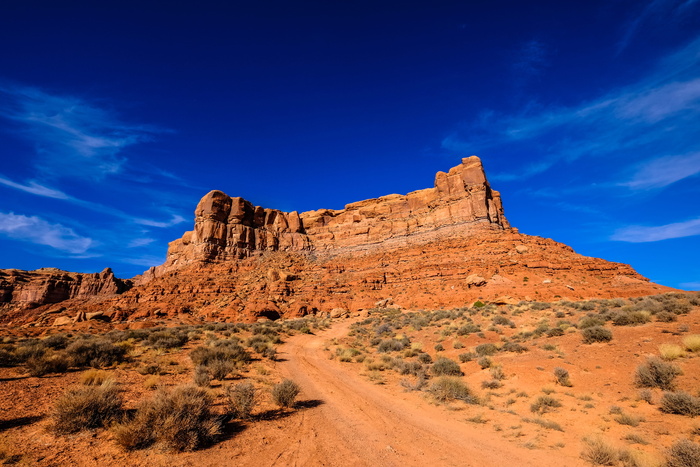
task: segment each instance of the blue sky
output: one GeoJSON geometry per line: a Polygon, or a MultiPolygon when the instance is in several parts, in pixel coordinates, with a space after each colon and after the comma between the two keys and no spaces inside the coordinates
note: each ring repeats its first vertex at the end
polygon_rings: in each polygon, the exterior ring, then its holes
{"type": "Polygon", "coordinates": [[[524,233],[563,241],[582,254],[628,263],[655,282],[687,289],[700,289],[700,0],[528,2],[508,1],[354,2],[122,1],[118,2],[5,0],[0,5],[0,234],[0,268],[34,269],[47,266],[88,273],[112,266],[119,277],[130,277],[163,261],[168,243],[192,227],[193,209],[201,196],[215,188],[261,205],[288,211],[343,207],[347,203],[391,193],[403,193],[432,186],[434,173],[458,164],[462,156],[480,155],[493,187],[501,191],[507,218],[524,233]]]}

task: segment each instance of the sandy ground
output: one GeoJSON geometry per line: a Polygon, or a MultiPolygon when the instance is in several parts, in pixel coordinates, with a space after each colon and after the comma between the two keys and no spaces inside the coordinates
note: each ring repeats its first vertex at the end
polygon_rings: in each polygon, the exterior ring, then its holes
{"type": "MultiPolygon", "coordinates": [[[[501,396],[492,396],[489,406],[434,405],[423,392],[406,392],[398,383],[400,376],[385,371],[386,384],[376,384],[368,379],[360,363],[343,363],[330,357],[329,342],[345,340],[353,320],[335,322],[331,328],[312,334],[296,334],[278,348],[279,362],[263,362],[269,371],[268,380],[294,379],[302,388],[298,405],[294,411],[278,411],[267,402],[259,409],[256,421],[227,424],[222,439],[210,447],[190,453],[164,453],[155,448],[127,453],[116,445],[109,430],[96,430],[58,438],[46,430],[54,400],[68,387],[77,384],[80,372],[36,378],[20,374],[18,369],[0,369],[0,450],[19,465],[67,465],[202,466],[227,465],[256,466],[571,466],[588,465],[580,459],[582,437],[598,431],[622,447],[625,434],[641,431],[653,443],[643,448],[656,453],[680,437],[687,437],[694,420],[684,416],[660,414],[658,407],[636,401],[631,376],[635,366],[649,354],[655,353],[659,343],[679,341],[678,337],[663,331],[683,325],[700,334],[700,315],[696,311],[671,324],[653,323],[644,326],[614,328],[615,338],[611,343],[582,346],[577,333],[553,339],[567,356],[560,358],[533,346],[531,351],[521,355],[505,354],[496,358],[509,375],[501,396]],[[554,394],[565,406],[549,418],[562,424],[563,431],[552,431],[524,422],[530,403],[543,387],[551,386],[551,367],[563,365],[571,368],[574,389],[557,387],[554,394]],[[639,428],[624,427],[609,419],[608,408],[618,404],[626,411],[647,417],[639,428]],[[526,390],[530,397],[509,405],[504,401],[515,391],[526,390]],[[483,413],[489,423],[479,424],[467,419],[483,413]]],[[[132,370],[115,368],[115,377],[124,388],[127,408],[146,395],[142,387],[144,377],[132,370]]],[[[683,360],[685,374],[679,378],[681,388],[695,393],[700,386],[700,357],[683,360]]],[[[462,364],[468,384],[475,389],[487,374],[472,362],[462,364]]],[[[191,370],[182,362],[182,370],[169,376],[168,385],[191,381],[191,370]]],[[[186,351],[171,355],[187,361],[186,351]]],[[[450,350],[449,356],[456,359],[457,350],[450,350]]],[[[214,410],[224,412],[221,401],[214,410]]]]}

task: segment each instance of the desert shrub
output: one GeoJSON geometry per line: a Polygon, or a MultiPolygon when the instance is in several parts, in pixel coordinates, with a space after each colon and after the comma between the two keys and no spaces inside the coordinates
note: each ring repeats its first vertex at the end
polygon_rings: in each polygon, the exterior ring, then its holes
{"type": "Polygon", "coordinates": [[[501,366],[497,365],[498,366],[492,366],[489,371],[490,373],[492,378],[496,380],[502,380],[506,379],[506,375],[501,366]]]}
{"type": "Polygon", "coordinates": [[[432,357],[427,353],[423,353],[425,352],[418,354],[417,358],[419,362],[423,363],[424,364],[428,364],[432,363],[432,357]]]}
{"type": "Polygon", "coordinates": [[[639,391],[639,399],[644,401],[648,403],[649,404],[653,404],[653,392],[648,389],[643,389],[639,391]]]}
{"type": "Polygon", "coordinates": [[[586,439],[584,448],[580,456],[586,461],[594,465],[611,466],[616,464],[618,459],[618,454],[616,449],[597,437],[596,439],[586,439]]]}
{"type": "Polygon", "coordinates": [[[488,357],[484,356],[485,357],[481,357],[477,360],[477,364],[483,369],[489,368],[492,364],[492,360],[488,357]]]}
{"type": "Polygon", "coordinates": [[[151,333],[148,337],[147,342],[151,347],[165,349],[178,348],[184,346],[188,341],[188,337],[186,333],[171,329],[169,330],[159,331],[151,333]]]}
{"type": "Polygon", "coordinates": [[[244,382],[238,384],[232,385],[227,388],[227,394],[229,409],[234,418],[243,419],[249,419],[256,404],[256,390],[253,384],[249,382],[244,382]]]}
{"type": "Polygon", "coordinates": [[[688,335],[682,340],[683,344],[688,351],[695,352],[700,351],[700,335],[696,334],[692,335],[688,335]]]}
{"type": "Polygon", "coordinates": [[[58,434],[68,434],[88,429],[101,427],[121,414],[122,410],[122,402],[116,386],[111,381],[98,386],[86,386],[69,389],[56,401],[52,415],[53,422],[50,429],[58,434]]]}
{"type": "Polygon", "coordinates": [[[32,358],[41,358],[46,352],[46,347],[43,342],[36,339],[31,339],[21,343],[15,348],[13,353],[17,363],[23,363],[32,358]]]}
{"type": "Polygon", "coordinates": [[[683,439],[673,444],[668,450],[666,454],[666,467],[700,467],[700,445],[692,442],[686,439],[683,439]]]}
{"type": "Polygon", "coordinates": [[[12,351],[7,348],[0,348],[0,367],[11,367],[16,365],[20,362],[12,350],[15,350],[11,347],[12,351]]]}
{"type": "Polygon", "coordinates": [[[675,365],[663,362],[659,357],[649,357],[645,363],[637,367],[635,375],[635,384],[640,387],[657,387],[666,390],[672,390],[674,386],[674,378],[681,373],[680,369],[675,365]]]}
{"type": "Polygon", "coordinates": [[[580,319],[577,325],[579,329],[584,329],[596,326],[603,326],[605,323],[605,321],[599,317],[591,315],[589,315],[580,319]]]}
{"type": "Polygon", "coordinates": [[[70,360],[64,352],[48,352],[40,356],[30,357],[25,363],[27,370],[31,376],[37,377],[52,373],[63,373],[67,371],[70,365],[70,360]]]}
{"type": "Polygon", "coordinates": [[[208,366],[215,361],[232,361],[241,364],[251,360],[250,354],[238,343],[230,342],[232,343],[222,344],[215,346],[202,346],[197,348],[190,352],[190,357],[194,364],[208,366]]]}
{"type": "Polygon", "coordinates": [[[476,333],[481,331],[481,328],[473,323],[468,323],[457,329],[456,333],[459,337],[460,336],[468,335],[472,333],[476,333]]]}
{"type": "Polygon", "coordinates": [[[620,424],[634,427],[638,426],[640,422],[644,420],[642,417],[640,417],[625,413],[621,413],[613,419],[620,424]]]}
{"type": "Polygon", "coordinates": [[[260,352],[262,357],[266,358],[274,362],[277,358],[277,351],[274,347],[270,346],[268,346],[261,352],[260,352]]]}
{"type": "Polygon", "coordinates": [[[146,363],[137,368],[137,372],[142,375],[151,375],[162,374],[161,366],[157,363],[153,362],[154,363],[146,363]]]}
{"type": "Polygon", "coordinates": [[[493,325],[498,325],[515,326],[515,324],[510,320],[506,317],[501,315],[496,315],[492,320],[493,325]]]}
{"type": "Polygon", "coordinates": [[[437,401],[443,403],[455,400],[460,400],[472,404],[478,403],[478,399],[472,392],[466,384],[456,377],[444,376],[438,379],[430,386],[429,391],[435,399],[437,401]]]}
{"type": "Polygon", "coordinates": [[[665,322],[665,323],[678,321],[677,320],[677,316],[673,313],[666,311],[662,311],[658,313],[655,316],[657,322],[665,322]]]}
{"type": "Polygon", "coordinates": [[[422,375],[426,372],[423,366],[420,362],[412,361],[414,362],[408,362],[398,359],[394,359],[394,369],[401,375],[410,375],[417,376],[422,375]]]}
{"type": "Polygon", "coordinates": [[[500,350],[505,352],[522,353],[528,350],[528,348],[516,342],[507,342],[503,343],[500,350]]]}
{"type": "Polygon", "coordinates": [[[482,388],[487,389],[497,389],[503,386],[502,382],[496,379],[490,379],[492,380],[487,380],[482,382],[481,384],[482,388]]]}
{"type": "Polygon", "coordinates": [[[191,451],[212,442],[221,431],[221,421],[211,413],[211,399],[206,390],[192,386],[177,386],[170,391],[160,390],[151,398],[140,402],[132,419],[115,426],[114,433],[117,443],[128,450],[141,449],[156,444],[167,450],[178,451],[191,451]]]}
{"type": "Polygon", "coordinates": [[[559,327],[555,327],[548,330],[545,333],[547,337],[556,337],[563,336],[565,333],[563,329],[559,327]]]}
{"type": "Polygon", "coordinates": [[[444,351],[444,347],[442,343],[437,343],[436,345],[435,343],[434,349],[437,353],[438,352],[444,351]]]}
{"type": "Polygon", "coordinates": [[[431,367],[431,371],[433,375],[438,376],[444,376],[449,375],[460,376],[463,374],[460,367],[458,363],[448,358],[443,357],[439,357],[431,367]]]}
{"type": "Polygon", "coordinates": [[[560,367],[555,367],[553,371],[554,375],[556,378],[558,384],[562,386],[569,387],[573,386],[570,380],[570,376],[568,370],[560,367]]]}
{"type": "Polygon", "coordinates": [[[64,334],[55,334],[48,337],[43,340],[44,345],[49,348],[56,350],[60,350],[65,349],[69,342],[69,338],[64,334]]]}
{"type": "Polygon", "coordinates": [[[612,321],[614,325],[619,326],[639,325],[647,323],[651,320],[651,314],[647,311],[631,311],[627,312],[623,311],[619,311],[621,312],[614,313],[612,317],[612,321]]]}
{"type": "Polygon", "coordinates": [[[283,408],[290,408],[294,406],[296,398],[298,395],[301,389],[298,384],[291,380],[287,379],[279,383],[274,385],[272,389],[272,398],[274,403],[283,408]]]}
{"type": "Polygon", "coordinates": [[[583,338],[584,343],[589,344],[596,342],[607,342],[612,340],[613,336],[612,332],[608,329],[604,327],[600,326],[593,326],[582,329],[581,333],[583,338]]]}
{"type": "Polygon", "coordinates": [[[558,400],[553,397],[546,395],[542,395],[544,396],[539,396],[531,406],[530,408],[532,412],[541,414],[553,411],[554,409],[563,406],[558,400]]]}
{"type": "Polygon", "coordinates": [[[124,361],[126,352],[124,347],[118,346],[106,339],[80,339],[70,344],[65,350],[70,357],[74,366],[81,367],[90,366],[95,368],[99,368],[112,365],[124,361]]]}
{"type": "Polygon", "coordinates": [[[476,354],[472,352],[468,352],[460,354],[459,353],[458,359],[459,357],[460,362],[465,363],[471,361],[476,358],[476,354]]]}
{"type": "Polygon", "coordinates": [[[194,369],[193,381],[197,386],[202,387],[210,387],[211,385],[212,376],[207,366],[202,365],[197,365],[194,369]]]}
{"type": "Polygon", "coordinates": [[[479,356],[492,356],[498,352],[498,348],[495,344],[491,343],[484,343],[476,346],[475,351],[479,356]]]}
{"type": "Polygon", "coordinates": [[[523,421],[530,423],[536,424],[544,428],[558,431],[563,432],[563,428],[557,423],[553,421],[547,420],[540,418],[536,418],[532,419],[528,418],[523,418],[523,421]]]}
{"type": "Polygon", "coordinates": [[[111,379],[109,373],[103,370],[95,369],[91,369],[85,371],[80,375],[79,380],[83,385],[90,386],[97,386],[101,385],[107,381],[111,379]]]}
{"type": "Polygon", "coordinates": [[[237,368],[237,365],[235,361],[225,360],[214,360],[209,363],[206,367],[213,378],[217,380],[223,380],[237,368]]]}
{"type": "Polygon", "coordinates": [[[384,353],[389,352],[400,351],[404,349],[408,343],[401,340],[393,339],[386,339],[381,341],[377,347],[378,352],[384,353]]]}
{"type": "Polygon", "coordinates": [[[700,415],[700,398],[696,397],[684,392],[681,391],[677,392],[665,392],[661,399],[660,408],[663,412],[671,414],[687,415],[692,417],[700,415]]]}

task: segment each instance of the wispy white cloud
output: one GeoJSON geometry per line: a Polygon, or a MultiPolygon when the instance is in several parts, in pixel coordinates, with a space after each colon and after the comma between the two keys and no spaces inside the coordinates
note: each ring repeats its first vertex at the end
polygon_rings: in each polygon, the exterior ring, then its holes
{"type": "Polygon", "coordinates": [[[635,243],[653,242],[662,240],[700,235],[700,217],[686,221],[658,226],[629,226],[618,230],[612,235],[611,240],[635,243]]]}
{"type": "Polygon", "coordinates": [[[700,281],[696,281],[698,282],[685,282],[680,284],[680,286],[686,289],[695,290],[700,290],[700,281]]]}
{"type": "Polygon", "coordinates": [[[61,191],[50,188],[32,181],[26,184],[15,182],[1,175],[0,176],[0,184],[5,186],[35,195],[63,200],[87,209],[137,224],[158,228],[167,228],[185,222],[186,219],[179,215],[172,214],[170,220],[166,221],[160,221],[134,216],[121,210],[98,203],[77,198],[69,195],[61,191]]]}
{"type": "Polygon", "coordinates": [[[49,94],[36,88],[6,85],[0,85],[0,116],[19,124],[20,133],[36,147],[35,165],[44,178],[86,178],[93,179],[120,172],[127,159],[120,153],[124,148],[149,139],[158,129],[143,125],[132,125],[124,123],[112,112],[78,97],[49,94]]]}
{"type": "Polygon", "coordinates": [[[648,162],[639,167],[637,171],[629,181],[621,184],[633,189],[648,189],[664,187],[673,183],[700,173],[700,151],[686,155],[668,156],[659,158],[648,162]]]}
{"type": "Polygon", "coordinates": [[[127,244],[127,248],[136,248],[149,245],[156,241],[154,238],[137,238],[132,240],[127,244]]]}
{"type": "Polygon", "coordinates": [[[613,157],[633,151],[636,158],[653,158],[700,151],[700,139],[696,136],[700,118],[700,36],[681,50],[665,58],[641,81],[605,94],[596,99],[568,107],[546,107],[534,105],[515,115],[486,111],[470,125],[453,133],[443,140],[443,147],[461,152],[482,153],[517,144],[520,149],[527,144],[536,146],[533,159],[524,161],[523,166],[513,173],[497,174],[494,178],[504,180],[519,180],[545,172],[562,161],[572,162],[584,157],[613,157]],[[647,152],[639,153],[640,148],[647,152]]]}
{"type": "Polygon", "coordinates": [[[0,233],[13,239],[25,241],[36,244],[49,246],[58,250],[74,254],[84,254],[93,244],[93,239],[81,236],[76,233],[72,229],[60,224],[54,224],[36,216],[27,216],[10,212],[8,213],[0,213],[0,233]]]}
{"type": "Polygon", "coordinates": [[[171,220],[164,222],[154,221],[149,219],[137,218],[133,218],[133,221],[138,224],[152,227],[165,228],[173,226],[182,223],[186,221],[186,219],[179,215],[172,215],[171,220]]]}
{"type": "Polygon", "coordinates": [[[27,184],[16,183],[11,180],[0,175],[0,184],[22,191],[39,196],[41,196],[58,199],[67,200],[71,198],[71,197],[59,190],[53,189],[34,181],[28,181],[27,184]]]}
{"type": "Polygon", "coordinates": [[[617,45],[617,52],[620,53],[630,45],[641,29],[650,24],[662,24],[665,28],[676,27],[678,22],[686,15],[692,14],[692,9],[698,3],[697,0],[653,0],[648,2],[629,19],[622,32],[622,36],[617,45]]]}

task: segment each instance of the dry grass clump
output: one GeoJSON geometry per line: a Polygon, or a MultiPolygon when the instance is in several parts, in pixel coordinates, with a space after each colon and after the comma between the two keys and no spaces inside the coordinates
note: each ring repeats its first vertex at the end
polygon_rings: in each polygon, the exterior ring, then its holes
{"type": "Polygon", "coordinates": [[[642,417],[636,416],[629,414],[625,413],[621,413],[614,419],[620,424],[635,427],[636,427],[645,419],[642,417]]]}
{"type": "Polygon", "coordinates": [[[444,403],[456,400],[460,400],[472,404],[478,404],[478,399],[467,385],[457,377],[444,376],[439,378],[430,386],[429,391],[437,402],[444,403]]]}
{"type": "Polygon", "coordinates": [[[687,350],[692,352],[696,352],[700,351],[700,334],[696,334],[692,335],[688,335],[681,341],[687,350]]]}
{"type": "Polygon", "coordinates": [[[296,398],[301,390],[300,386],[292,380],[286,379],[279,383],[274,385],[271,391],[273,402],[282,408],[290,408],[294,406],[296,398]]]}
{"type": "Polygon", "coordinates": [[[657,387],[666,390],[672,390],[674,387],[674,380],[677,375],[681,374],[681,370],[675,365],[663,362],[659,357],[649,357],[645,363],[637,367],[635,375],[635,384],[640,387],[657,387]]]}
{"type": "Polygon", "coordinates": [[[161,381],[159,375],[149,375],[151,376],[147,377],[143,384],[143,387],[148,390],[152,390],[158,387],[161,381]]]}
{"type": "Polygon", "coordinates": [[[612,340],[613,336],[612,331],[604,327],[597,325],[593,325],[595,326],[588,327],[581,330],[581,333],[583,338],[583,342],[587,344],[591,344],[597,342],[608,342],[612,340]]]}
{"type": "Polygon", "coordinates": [[[530,408],[532,412],[542,414],[553,411],[557,408],[561,407],[563,405],[556,399],[548,395],[542,395],[544,396],[539,396],[531,406],[530,408]]]}
{"type": "Polygon", "coordinates": [[[191,451],[212,442],[221,431],[221,421],[211,413],[211,398],[206,390],[193,386],[188,385],[176,387],[170,391],[160,390],[151,398],[140,402],[133,418],[114,427],[115,441],[127,450],[142,449],[156,444],[165,450],[178,451],[191,451]]]}
{"type": "Polygon", "coordinates": [[[101,427],[121,414],[122,410],[122,401],[117,388],[113,382],[109,381],[99,386],[87,386],[68,389],[56,402],[52,416],[53,422],[50,429],[57,434],[69,434],[88,429],[101,427]]]}
{"type": "Polygon", "coordinates": [[[556,378],[558,384],[562,386],[568,387],[572,387],[573,385],[570,380],[570,376],[568,370],[560,367],[555,367],[553,371],[554,375],[556,378]]]}
{"type": "Polygon", "coordinates": [[[618,459],[618,453],[615,448],[599,438],[592,439],[584,439],[585,445],[580,457],[593,465],[612,466],[616,464],[618,459]]]}
{"type": "Polygon", "coordinates": [[[251,382],[244,382],[232,385],[227,387],[226,392],[229,405],[229,409],[234,418],[243,419],[249,419],[257,402],[256,397],[256,390],[254,386],[251,382]]]}
{"type": "Polygon", "coordinates": [[[659,347],[659,351],[662,358],[669,361],[677,359],[681,357],[685,356],[685,351],[681,346],[673,344],[661,344],[659,347]]]}
{"type": "Polygon", "coordinates": [[[700,398],[696,397],[684,392],[680,391],[678,392],[665,392],[662,397],[660,404],[661,411],[671,414],[676,414],[690,416],[692,417],[700,415],[700,398]]]}
{"type": "Polygon", "coordinates": [[[80,375],[79,380],[83,385],[90,386],[97,386],[101,385],[107,381],[112,379],[108,372],[103,370],[95,369],[91,369],[85,371],[80,375]]]}
{"type": "Polygon", "coordinates": [[[700,445],[692,442],[686,439],[683,439],[672,445],[667,452],[666,467],[700,467],[700,445]]]}
{"type": "Polygon", "coordinates": [[[112,365],[124,361],[126,353],[126,347],[116,345],[104,338],[96,339],[80,339],[72,343],[66,348],[66,352],[72,360],[73,366],[82,367],[89,366],[95,368],[99,368],[112,365]]]}
{"type": "Polygon", "coordinates": [[[460,367],[458,363],[448,358],[443,357],[439,357],[431,367],[431,371],[433,375],[438,376],[460,376],[463,374],[460,367]]]}
{"type": "Polygon", "coordinates": [[[28,358],[25,363],[28,373],[32,376],[37,377],[52,373],[65,373],[68,369],[70,365],[70,360],[64,352],[57,352],[49,351],[44,354],[28,358]]]}

